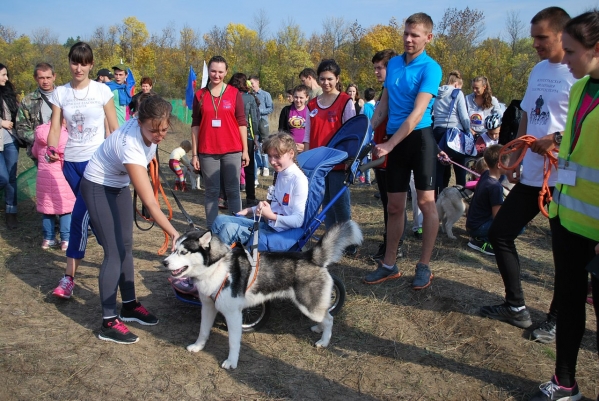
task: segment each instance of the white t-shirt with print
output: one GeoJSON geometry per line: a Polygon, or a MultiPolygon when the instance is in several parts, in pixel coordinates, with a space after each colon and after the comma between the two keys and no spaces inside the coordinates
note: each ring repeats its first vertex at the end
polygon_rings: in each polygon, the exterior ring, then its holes
{"type": "MultiPolygon", "coordinates": [[[[521,104],[522,110],[527,113],[527,125],[526,134],[539,138],[555,132],[564,130],[566,123],[570,88],[577,81],[571,74],[568,67],[560,63],[554,63],[544,60],[537,64],[533,69],[529,77],[527,89],[521,104]]],[[[520,182],[526,185],[537,187],[541,187],[543,183],[544,157],[529,150],[523,160],[523,167],[520,182]]],[[[548,186],[554,186],[558,176],[553,170],[548,182],[548,186]]]]}
{"type": "Polygon", "coordinates": [[[114,96],[106,84],[90,81],[89,87],[79,90],[74,90],[69,83],[56,88],[49,99],[51,103],[61,108],[68,127],[69,136],[65,150],[65,161],[74,162],[83,162],[89,160],[105,138],[105,129],[104,122],[105,116],[104,105],[114,96]]]}
{"type": "Polygon", "coordinates": [[[146,167],[153,158],[156,152],[157,145],[153,144],[146,146],[143,140],[137,118],[132,118],[125,123],[122,127],[115,131],[104,141],[93,155],[86,168],[84,175],[86,179],[92,182],[110,187],[119,188],[127,186],[130,182],[130,178],[126,169],[125,164],[135,164],[146,167]]]}

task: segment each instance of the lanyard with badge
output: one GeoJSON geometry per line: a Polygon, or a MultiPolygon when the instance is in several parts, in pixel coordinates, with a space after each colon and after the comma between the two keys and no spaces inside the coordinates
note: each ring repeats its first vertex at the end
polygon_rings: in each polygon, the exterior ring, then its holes
{"type": "Polygon", "coordinates": [[[576,121],[576,117],[580,114],[580,110],[584,99],[587,93],[587,87],[590,81],[587,81],[578,105],[573,115],[574,119],[571,126],[571,132],[569,148],[564,168],[560,168],[558,171],[558,177],[557,182],[563,184],[571,186],[575,186],[576,182],[576,170],[568,170],[571,155],[580,136],[582,128],[582,125],[587,116],[595,109],[597,105],[593,106],[599,97],[599,89],[595,94],[578,122],[576,121]]]}
{"type": "Polygon", "coordinates": [[[211,91],[210,92],[211,98],[215,113],[215,117],[212,121],[212,127],[221,127],[221,121],[218,117],[218,108],[219,108],[222,101],[222,96],[224,92],[226,85],[227,84],[223,84],[219,97],[218,104],[215,104],[214,97],[211,91]]]}

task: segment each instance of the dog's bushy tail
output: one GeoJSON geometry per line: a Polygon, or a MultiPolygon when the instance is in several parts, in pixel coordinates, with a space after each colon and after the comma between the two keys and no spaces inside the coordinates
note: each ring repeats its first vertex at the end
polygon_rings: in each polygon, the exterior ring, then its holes
{"type": "Polygon", "coordinates": [[[337,224],[330,228],[312,250],[312,262],[318,266],[325,267],[340,260],[346,247],[353,245],[360,245],[363,240],[362,233],[357,223],[351,220],[343,223],[337,224]]]}

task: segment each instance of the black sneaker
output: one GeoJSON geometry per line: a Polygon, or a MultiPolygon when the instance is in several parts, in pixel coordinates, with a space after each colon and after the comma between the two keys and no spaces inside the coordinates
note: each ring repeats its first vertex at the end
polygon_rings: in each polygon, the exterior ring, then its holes
{"type": "Polygon", "coordinates": [[[152,314],[139,302],[134,309],[128,310],[122,308],[120,315],[120,319],[127,322],[135,322],[139,323],[143,325],[155,325],[158,323],[158,319],[152,314]]]}
{"type": "Polygon", "coordinates": [[[548,317],[539,327],[532,332],[531,336],[531,340],[546,344],[554,342],[556,337],[556,320],[552,317],[548,317]]]}
{"type": "Polygon", "coordinates": [[[250,207],[257,206],[259,202],[257,199],[246,199],[246,207],[250,207]]]}
{"type": "Polygon", "coordinates": [[[413,234],[416,239],[421,240],[422,240],[423,233],[423,229],[421,228],[419,228],[415,231],[413,231],[413,234]]]}
{"type": "Polygon", "coordinates": [[[356,245],[351,245],[347,247],[346,247],[343,253],[346,256],[355,256],[357,253],[358,249],[356,245]]]}
{"type": "Polygon", "coordinates": [[[582,395],[579,391],[577,383],[576,383],[570,388],[560,386],[555,376],[553,376],[551,381],[541,384],[538,392],[534,394],[530,401],[543,401],[566,400],[576,401],[581,399],[582,395]]]}
{"type": "Polygon", "coordinates": [[[487,255],[494,256],[494,251],[492,246],[490,243],[478,238],[471,238],[468,243],[467,245],[471,248],[479,251],[487,255]]]}
{"type": "Polygon", "coordinates": [[[528,311],[526,307],[516,312],[509,304],[506,303],[498,305],[485,306],[480,309],[480,314],[485,317],[509,323],[520,328],[527,328],[531,326],[532,322],[528,311]]]}
{"type": "Polygon", "coordinates": [[[104,327],[102,324],[98,338],[102,340],[115,342],[121,344],[132,344],[138,342],[138,337],[129,331],[126,325],[119,319],[116,319],[108,324],[109,327],[104,327]]]}
{"type": "MultiPolygon", "coordinates": [[[[384,259],[384,258],[386,251],[386,242],[383,242],[379,247],[376,253],[370,256],[370,258],[374,261],[380,260],[384,259]]],[[[402,245],[402,241],[400,241],[400,243],[397,249],[396,258],[396,259],[405,257],[402,245]]]]}

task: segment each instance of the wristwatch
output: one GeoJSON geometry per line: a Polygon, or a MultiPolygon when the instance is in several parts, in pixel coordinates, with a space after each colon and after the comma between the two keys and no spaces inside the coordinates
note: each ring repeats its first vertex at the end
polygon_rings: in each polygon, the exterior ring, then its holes
{"type": "Polygon", "coordinates": [[[563,135],[558,131],[554,133],[554,137],[553,140],[555,144],[559,146],[561,144],[563,135]]]}

